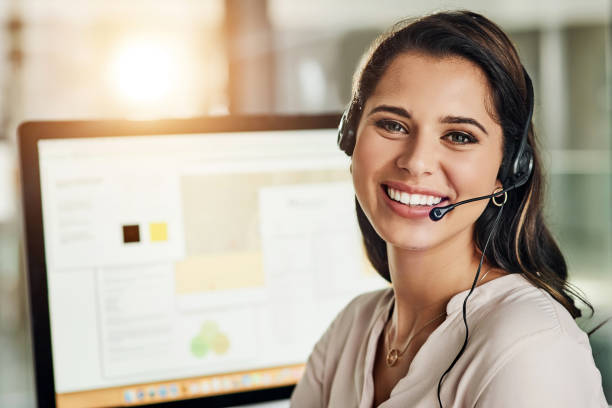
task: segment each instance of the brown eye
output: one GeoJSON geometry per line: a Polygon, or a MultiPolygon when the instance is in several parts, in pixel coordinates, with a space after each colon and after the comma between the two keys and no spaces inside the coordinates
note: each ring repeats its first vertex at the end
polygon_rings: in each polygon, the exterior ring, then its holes
{"type": "Polygon", "coordinates": [[[473,136],[467,133],[461,132],[452,132],[446,136],[451,143],[460,145],[465,144],[478,143],[477,139],[473,136]]]}
{"type": "Polygon", "coordinates": [[[390,120],[380,120],[376,122],[376,126],[388,132],[393,133],[407,133],[406,129],[403,126],[403,125],[396,121],[390,120]]]}

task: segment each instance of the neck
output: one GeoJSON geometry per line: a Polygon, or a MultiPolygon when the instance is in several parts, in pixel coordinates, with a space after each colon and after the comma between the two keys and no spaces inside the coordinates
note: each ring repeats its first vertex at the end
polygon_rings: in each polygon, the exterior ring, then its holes
{"type": "MultiPolygon", "coordinates": [[[[471,234],[460,234],[455,239],[448,241],[442,246],[421,250],[406,249],[387,244],[387,250],[390,270],[395,298],[392,321],[392,327],[397,341],[401,343],[415,334],[428,321],[445,312],[448,301],[456,294],[471,287],[480,259],[471,239],[471,234]],[[469,235],[469,239],[464,238],[469,235]]],[[[426,328],[422,333],[431,333],[443,320],[442,316],[426,328]]],[[[481,277],[488,267],[483,265],[481,277]]]]}

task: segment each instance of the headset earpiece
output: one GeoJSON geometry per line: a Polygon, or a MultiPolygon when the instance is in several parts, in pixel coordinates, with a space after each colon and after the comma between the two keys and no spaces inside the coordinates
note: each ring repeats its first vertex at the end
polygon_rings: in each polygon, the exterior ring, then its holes
{"type": "Polygon", "coordinates": [[[512,179],[511,183],[516,188],[521,186],[527,182],[532,172],[533,168],[533,153],[532,148],[527,144],[524,150],[520,157],[518,157],[514,164],[512,171],[512,179]]]}
{"type": "Polygon", "coordinates": [[[533,170],[533,151],[528,142],[529,131],[534,109],[534,94],[532,82],[527,72],[523,66],[523,70],[527,93],[528,115],[519,144],[515,152],[507,175],[502,175],[505,179],[503,182],[504,188],[516,188],[521,186],[527,182],[533,170]]]}
{"type": "Polygon", "coordinates": [[[338,132],[337,143],[340,149],[345,152],[348,156],[352,156],[355,144],[355,140],[356,136],[355,131],[356,126],[354,122],[355,118],[355,114],[354,110],[360,109],[360,105],[356,102],[352,101],[345,110],[341,118],[338,128],[338,132]]]}
{"type": "Polygon", "coordinates": [[[340,121],[338,127],[338,132],[337,143],[341,150],[346,151],[345,146],[347,137],[351,137],[346,133],[350,132],[347,125],[348,121],[347,119],[349,110],[350,110],[350,105],[343,113],[340,121]]]}

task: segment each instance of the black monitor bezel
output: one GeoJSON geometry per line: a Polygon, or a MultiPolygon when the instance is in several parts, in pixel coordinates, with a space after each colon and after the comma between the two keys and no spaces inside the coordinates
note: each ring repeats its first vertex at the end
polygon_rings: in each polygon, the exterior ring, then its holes
{"type": "MultiPolygon", "coordinates": [[[[336,128],[340,120],[340,113],[312,115],[239,115],[217,116],[183,119],[148,120],[144,121],[126,120],[41,121],[23,122],[18,128],[19,159],[21,182],[27,282],[31,330],[37,405],[41,407],[56,407],[52,354],[50,322],[42,211],[38,141],[48,139],[64,139],[127,136],[226,133],[231,132],[324,129],[336,128]]],[[[284,386],[253,391],[183,400],[170,401],[166,403],[150,405],[154,407],[193,407],[198,406],[221,407],[277,400],[290,397],[294,386],[284,386]]]]}

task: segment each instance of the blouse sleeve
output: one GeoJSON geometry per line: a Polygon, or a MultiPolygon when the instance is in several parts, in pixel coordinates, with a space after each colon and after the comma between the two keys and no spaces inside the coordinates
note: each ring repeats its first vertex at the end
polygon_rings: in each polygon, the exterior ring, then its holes
{"type": "Polygon", "coordinates": [[[588,408],[609,408],[603,393],[601,376],[593,361],[590,346],[558,333],[554,335],[537,336],[540,338],[522,341],[516,350],[493,376],[474,405],[479,408],[491,407],[508,408],[546,407],[567,408],[581,407],[588,408]]]}

